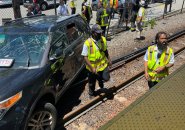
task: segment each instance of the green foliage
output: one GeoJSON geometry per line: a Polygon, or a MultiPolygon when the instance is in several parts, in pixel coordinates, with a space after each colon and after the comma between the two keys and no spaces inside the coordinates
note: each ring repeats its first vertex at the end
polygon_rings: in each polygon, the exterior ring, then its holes
{"type": "Polygon", "coordinates": [[[151,29],[153,29],[156,24],[157,26],[155,18],[152,19],[147,21],[145,21],[143,26],[146,27],[150,26],[151,29]]]}

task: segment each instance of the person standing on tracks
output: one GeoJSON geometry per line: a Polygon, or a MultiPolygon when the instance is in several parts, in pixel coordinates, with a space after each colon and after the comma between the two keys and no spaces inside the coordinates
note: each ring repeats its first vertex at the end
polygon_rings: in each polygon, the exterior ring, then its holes
{"type": "Polygon", "coordinates": [[[137,35],[135,40],[145,40],[141,37],[141,33],[143,29],[143,24],[145,20],[145,2],[146,1],[142,0],[140,2],[140,7],[137,15],[136,22],[136,31],[137,35]]]}
{"type": "Polygon", "coordinates": [[[164,13],[166,14],[167,13],[167,9],[168,5],[170,5],[169,10],[169,12],[171,12],[172,4],[173,0],[166,0],[165,2],[164,13]]]}
{"type": "Polygon", "coordinates": [[[163,32],[159,32],[156,34],[155,41],[155,45],[149,46],[145,54],[144,59],[145,77],[147,81],[148,79],[148,84],[149,88],[151,88],[155,85],[161,80],[166,77],[169,73],[169,68],[173,66],[174,64],[174,54],[172,48],[169,47],[167,41],[167,33],[163,32]]]}
{"type": "Polygon", "coordinates": [[[68,9],[66,3],[65,5],[64,0],[60,0],[60,4],[57,9],[57,15],[61,15],[64,16],[69,15],[68,9]]]}
{"type": "Polygon", "coordinates": [[[103,31],[103,36],[105,36],[106,28],[108,26],[108,22],[110,14],[110,10],[107,6],[108,3],[105,1],[103,1],[100,6],[101,7],[97,10],[96,19],[96,23],[101,26],[101,28],[103,31]]]}
{"type": "Polygon", "coordinates": [[[76,6],[74,0],[70,0],[70,3],[69,3],[71,10],[71,15],[76,13],[76,6]]]}
{"type": "Polygon", "coordinates": [[[82,11],[82,16],[87,22],[89,24],[92,17],[92,10],[90,6],[90,4],[87,0],[83,0],[85,1],[82,3],[81,13],[82,11]]]}
{"type": "Polygon", "coordinates": [[[89,96],[91,98],[94,96],[96,96],[95,87],[96,81],[97,79],[99,83],[99,87],[102,88],[104,87],[104,81],[108,81],[110,78],[108,66],[111,66],[112,63],[111,62],[107,48],[107,42],[105,37],[103,36],[102,35],[103,30],[101,28],[98,24],[94,24],[92,27],[92,37],[87,39],[84,43],[82,52],[81,54],[84,58],[86,64],[86,68],[88,72],[89,96]]]}
{"type": "Polygon", "coordinates": [[[126,0],[122,0],[121,3],[121,4],[118,10],[120,11],[118,11],[120,16],[120,17],[118,26],[121,27],[122,27],[124,22],[125,22],[125,28],[126,26],[125,30],[127,30],[128,26],[128,2],[126,0]]]}
{"type": "Polygon", "coordinates": [[[139,10],[139,1],[141,0],[132,0],[131,5],[131,19],[130,20],[131,24],[131,28],[130,29],[132,32],[136,30],[135,28],[136,28],[135,22],[136,20],[137,14],[139,10]]]}

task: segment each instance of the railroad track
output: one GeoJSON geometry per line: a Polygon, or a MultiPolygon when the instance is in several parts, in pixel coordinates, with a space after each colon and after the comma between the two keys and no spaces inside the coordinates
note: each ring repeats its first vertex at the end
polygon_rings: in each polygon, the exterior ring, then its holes
{"type": "MultiPolygon", "coordinates": [[[[143,77],[144,71],[139,71],[139,72],[135,74],[135,75],[123,82],[118,85],[117,85],[110,87],[106,93],[102,93],[86,103],[87,104],[82,105],[76,109],[75,109],[64,116],[59,122],[61,122],[66,126],[87,112],[91,110],[97,106],[104,102],[109,98],[113,96],[119,92],[120,91],[126,88],[131,84],[137,80],[143,77]]],[[[111,69],[112,72],[117,69],[134,60],[144,55],[148,47],[143,47],[145,48],[140,49],[135,52],[129,54],[120,58],[113,60],[113,65],[111,69]]],[[[183,30],[169,37],[168,41],[171,42],[180,37],[185,35],[185,30],[183,30]]],[[[175,50],[175,55],[177,55],[183,51],[185,50],[185,44],[184,46],[179,49],[179,47],[176,52],[175,50]]],[[[81,83],[87,82],[87,80],[85,80],[81,83]]]]}
{"type": "MultiPolygon", "coordinates": [[[[113,39],[111,37],[116,34],[122,33],[122,32],[126,31],[126,30],[122,28],[118,28],[116,24],[116,26],[113,26],[109,28],[113,31],[108,31],[111,33],[108,33],[107,38],[108,39],[113,39]]],[[[185,12],[185,10],[182,10],[182,12],[181,11],[181,9],[180,9],[178,10],[177,10],[170,12],[167,14],[159,16],[155,18],[156,21],[166,18],[179,14],[179,13],[183,13],[185,12]]]]}

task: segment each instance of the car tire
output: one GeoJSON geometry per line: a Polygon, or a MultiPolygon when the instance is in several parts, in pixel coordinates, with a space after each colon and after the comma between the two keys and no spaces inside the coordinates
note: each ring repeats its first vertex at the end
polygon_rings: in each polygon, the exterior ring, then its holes
{"type": "Polygon", "coordinates": [[[44,2],[40,4],[40,9],[43,11],[47,9],[48,8],[48,4],[45,2],[44,2]]]}
{"type": "Polygon", "coordinates": [[[57,119],[57,111],[55,107],[55,106],[50,103],[46,102],[48,103],[41,103],[41,105],[34,110],[30,117],[27,121],[26,130],[39,129],[50,130],[54,130],[56,125],[57,119]]]}

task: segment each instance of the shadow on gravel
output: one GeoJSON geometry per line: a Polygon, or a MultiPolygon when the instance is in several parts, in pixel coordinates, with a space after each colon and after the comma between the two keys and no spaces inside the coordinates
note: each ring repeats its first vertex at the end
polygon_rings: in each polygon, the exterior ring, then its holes
{"type": "MultiPolygon", "coordinates": [[[[74,107],[79,105],[81,102],[81,100],[79,99],[81,95],[85,89],[85,87],[86,83],[82,84],[81,84],[78,86],[72,87],[66,91],[64,95],[62,96],[57,105],[58,116],[58,120],[56,130],[67,130],[64,127],[63,120],[64,116],[68,113],[72,111],[74,107]]],[[[74,83],[78,83],[80,81],[85,79],[86,77],[86,71],[84,70],[77,79],[74,83]]]]}

